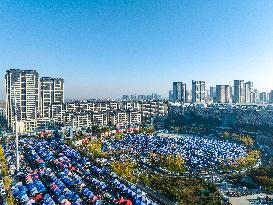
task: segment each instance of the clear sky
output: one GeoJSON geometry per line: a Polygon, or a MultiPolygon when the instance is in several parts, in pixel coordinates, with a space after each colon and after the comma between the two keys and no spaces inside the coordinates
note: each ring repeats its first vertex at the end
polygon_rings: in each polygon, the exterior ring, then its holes
{"type": "Polygon", "coordinates": [[[65,81],[65,98],[119,97],[123,94],[147,94],[155,91],[166,97],[173,81],[182,81],[188,83],[189,88],[191,80],[205,80],[208,86],[218,84],[233,84],[233,79],[242,79],[254,81],[254,87],[267,91],[273,88],[273,0],[234,1],[176,0],[131,0],[93,1],[45,0],[12,1],[0,0],[0,55],[1,87],[0,98],[4,99],[4,75],[6,70],[11,68],[36,69],[42,76],[63,77],[65,81]]]}

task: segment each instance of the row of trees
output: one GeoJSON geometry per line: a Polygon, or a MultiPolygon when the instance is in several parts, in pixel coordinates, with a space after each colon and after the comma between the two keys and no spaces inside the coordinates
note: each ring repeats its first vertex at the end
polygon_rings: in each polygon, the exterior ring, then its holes
{"type": "Polygon", "coordinates": [[[155,132],[155,127],[154,126],[150,126],[148,127],[142,127],[139,129],[139,133],[144,133],[151,134],[155,132]]]}
{"type": "Polygon", "coordinates": [[[89,153],[91,153],[94,158],[99,157],[101,156],[102,152],[102,144],[103,144],[101,139],[92,139],[88,145],[87,144],[89,153]]]}
{"type": "Polygon", "coordinates": [[[223,133],[223,137],[226,138],[230,138],[243,143],[244,145],[248,147],[252,147],[254,143],[254,141],[250,135],[237,134],[236,132],[232,132],[226,131],[223,133]]]}
{"type": "Polygon", "coordinates": [[[0,158],[1,170],[4,186],[4,188],[7,194],[6,200],[9,205],[13,205],[14,203],[14,199],[12,194],[10,190],[12,181],[9,176],[8,172],[8,168],[6,162],[4,153],[1,143],[0,145],[0,158]]]}
{"type": "Polygon", "coordinates": [[[183,173],[185,170],[185,165],[184,167],[185,163],[183,157],[180,155],[168,155],[164,158],[163,162],[163,166],[165,166],[169,171],[183,173]]]}
{"type": "Polygon", "coordinates": [[[239,134],[235,135],[235,138],[239,141],[241,142],[248,147],[252,147],[254,143],[253,139],[248,135],[237,135],[239,134]]]}
{"type": "Polygon", "coordinates": [[[169,171],[174,172],[181,173],[185,172],[185,162],[182,156],[181,155],[177,155],[163,154],[162,155],[158,154],[151,154],[151,164],[154,166],[158,166],[166,168],[169,171]]]}
{"type": "Polygon", "coordinates": [[[180,205],[220,205],[221,203],[220,199],[220,195],[215,185],[207,182],[202,179],[198,178],[184,177],[176,177],[157,174],[155,175],[151,175],[145,182],[148,186],[159,192],[171,200],[178,203],[180,205]]]}
{"type": "Polygon", "coordinates": [[[138,180],[137,176],[134,173],[137,166],[137,165],[131,162],[129,161],[131,160],[127,160],[123,162],[118,161],[114,161],[112,164],[112,170],[120,176],[125,179],[131,182],[136,183],[138,180]]]}
{"type": "Polygon", "coordinates": [[[265,188],[268,192],[273,193],[273,168],[272,164],[269,166],[262,166],[258,168],[250,170],[247,172],[247,176],[249,176],[252,178],[253,182],[265,188]]]}
{"type": "Polygon", "coordinates": [[[223,163],[222,166],[225,171],[232,170],[236,170],[241,171],[239,170],[247,169],[252,167],[256,164],[258,159],[260,159],[260,152],[256,150],[249,150],[246,156],[244,157],[240,157],[235,160],[236,161],[232,163],[228,166],[223,163]]]}

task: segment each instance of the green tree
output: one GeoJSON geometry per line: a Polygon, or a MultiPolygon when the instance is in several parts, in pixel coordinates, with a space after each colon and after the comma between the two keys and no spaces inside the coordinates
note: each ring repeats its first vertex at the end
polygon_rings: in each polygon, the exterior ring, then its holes
{"type": "Polygon", "coordinates": [[[135,170],[136,166],[136,165],[132,163],[128,160],[125,162],[113,162],[112,165],[112,170],[120,176],[125,179],[131,182],[134,182],[134,184],[137,180],[136,176],[133,175],[133,171],[135,170]]]}
{"type": "Polygon", "coordinates": [[[89,154],[90,152],[93,156],[94,157],[100,157],[102,153],[102,140],[100,139],[93,139],[93,141],[92,139],[88,145],[88,146],[89,154]]]}
{"type": "Polygon", "coordinates": [[[14,198],[12,194],[10,189],[11,187],[12,180],[9,178],[8,173],[8,169],[4,154],[4,153],[1,143],[0,146],[0,159],[2,175],[4,186],[5,189],[8,194],[6,200],[7,198],[7,201],[9,205],[13,205],[14,203],[14,198]]]}

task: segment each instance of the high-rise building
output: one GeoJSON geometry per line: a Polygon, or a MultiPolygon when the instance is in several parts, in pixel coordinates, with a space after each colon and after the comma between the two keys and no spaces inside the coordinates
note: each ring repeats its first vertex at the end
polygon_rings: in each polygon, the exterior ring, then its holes
{"type": "Polygon", "coordinates": [[[170,90],[169,93],[169,101],[173,101],[173,90],[170,90]]]}
{"type": "Polygon", "coordinates": [[[244,84],[244,89],[245,93],[243,94],[245,94],[244,99],[245,103],[251,103],[251,94],[253,91],[253,82],[249,81],[244,84]]]}
{"type": "Polygon", "coordinates": [[[228,85],[216,85],[216,102],[219,103],[230,103],[231,96],[230,93],[230,86],[228,85]]]}
{"type": "Polygon", "coordinates": [[[137,98],[139,100],[145,100],[146,96],[142,94],[140,95],[138,95],[137,98]]]}
{"type": "Polygon", "coordinates": [[[234,86],[230,86],[230,91],[231,97],[233,100],[234,92],[234,86]]]}
{"type": "Polygon", "coordinates": [[[267,103],[267,93],[265,92],[261,92],[259,95],[259,102],[263,104],[266,103],[267,103]]]}
{"type": "Polygon", "coordinates": [[[193,79],[192,84],[192,101],[193,103],[200,102],[205,102],[206,92],[205,86],[205,82],[203,81],[194,81],[193,79]]]}
{"type": "Polygon", "coordinates": [[[215,96],[216,98],[216,87],[210,87],[210,91],[209,94],[210,92],[209,96],[212,100],[215,96]]]}
{"type": "Polygon", "coordinates": [[[249,84],[245,83],[244,86],[244,103],[250,103],[250,93],[249,84]]]}
{"type": "Polygon", "coordinates": [[[266,99],[267,99],[266,103],[269,103],[270,99],[270,92],[268,93],[266,93],[266,99]]]}
{"type": "Polygon", "coordinates": [[[40,79],[41,97],[41,117],[45,118],[49,118],[50,116],[49,110],[52,103],[56,103],[63,104],[64,102],[64,80],[60,78],[43,77],[40,79]]]}
{"type": "Polygon", "coordinates": [[[15,104],[16,102],[18,124],[22,123],[26,124],[32,120],[36,120],[38,116],[39,106],[39,76],[36,70],[29,70],[11,69],[6,72],[5,78],[6,88],[6,109],[7,115],[6,115],[8,127],[14,129],[15,127],[15,120],[14,116],[15,104]]]}
{"type": "Polygon", "coordinates": [[[273,101],[273,91],[272,89],[269,95],[269,103],[271,103],[272,105],[273,101]]]}
{"type": "Polygon", "coordinates": [[[191,98],[192,100],[191,94],[191,90],[186,90],[186,102],[191,102],[192,101],[191,98]]]}
{"type": "Polygon", "coordinates": [[[216,87],[210,87],[210,89],[209,96],[213,103],[214,102],[216,101],[216,87]]]}
{"type": "Polygon", "coordinates": [[[136,94],[132,94],[131,96],[130,94],[130,99],[133,100],[137,100],[137,95],[136,94]]]}
{"type": "Polygon", "coordinates": [[[210,90],[205,90],[205,98],[209,98],[210,94],[210,90]]]}
{"type": "Polygon", "coordinates": [[[259,91],[256,89],[255,88],[251,94],[251,103],[255,103],[255,104],[259,102],[259,91]]]}
{"type": "Polygon", "coordinates": [[[130,100],[130,96],[128,95],[123,95],[122,98],[123,102],[124,101],[130,100]]]}
{"type": "Polygon", "coordinates": [[[244,103],[245,101],[245,93],[244,88],[245,88],[244,84],[244,80],[234,80],[234,95],[233,102],[236,103],[244,103]]]}
{"type": "Polygon", "coordinates": [[[173,82],[173,101],[177,101],[186,102],[186,84],[181,82],[173,82]]]}
{"type": "Polygon", "coordinates": [[[156,93],[152,93],[151,96],[151,100],[161,100],[161,95],[160,95],[156,93]]]}

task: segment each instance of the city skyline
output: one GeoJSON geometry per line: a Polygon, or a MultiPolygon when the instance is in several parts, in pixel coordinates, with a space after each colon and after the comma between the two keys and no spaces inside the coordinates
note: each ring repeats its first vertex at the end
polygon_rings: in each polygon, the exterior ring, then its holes
{"type": "Polygon", "coordinates": [[[62,2],[35,1],[23,2],[14,3],[10,2],[1,2],[0,19],[0,43],[4,52],[0,55],[1,77],[0,99],[5,100],[4,81],[4,73],[10,69],[35,69],[43,76],[53,76],[65,79],[65,99],[112,98],[118,98],[125,94],[146,94],[155,92],[167,97],[173,81],[181,81],[191,85],[191,80],[201,80],[206,82],[207,89],[218,84],[224,84],[233,85],[233,80],[240,79],[254,82],[254,87],[262,91],[270,92],[273,87],[270,83],[271,79],[273,63],[272,57],[273,45],[272,13],[273,3],[268,1],[227,2],[221,1],[216,2],[142,1],[126,3],[122,1],[62,2]]]}
{"type": "MultiPolygon", "coordinates": [[[[80,98],[69,98],[65,97],[64,93],[64,79],[60,77],[50,77],[47,75],[41,76],[37,70],[21,69],[10,69],[5,71],[7,75],[10,71],[21,72],[34,72],[41,77],[39,77],[39,83],[41,84],[40,88],[43,93],[43,83],[46,82],[45,86],[49,87],[54,86],[49,90],[49,93],[53,92],[54,94],[54,89],[55,81],[57,82],[57,86],[61,86],[61,93],[58,93],[59,96],[61,94],[62,102],[66,101],[75,100],[90,100],[94,99],[109,100],[128,100],[123,98],[130,98],[129,100],[162,100],[167,99],[165,100],[175,101],[192,102],[192,100],[188,99],[188,95],[192,96],[193,90],[193,86],[196,82],[201,85],[204,84],[202,89],[200,86],[197,90],[203,90],[203,97],[199,96],[201,101],[201,102],[205,102],[205,98],[213,99],[212,96],[211,89],[214,88],[217,94],[217,86],[228,86],[228,90],[233,89],[231,90],[236,90],[236,82],[242,82],[241,89],[245,89],[249,90],[247,96],[255,92],[258,94],[263,94],[270,95],[273,91],[273,89],[269,89],[269,91],[260,90],[255,87],[255,82],[249,81],[243,79],[239,80],[235,80],[230,84],[216,84],[212,85],[204,81],[199,81],[193,80],[189,83],[179,82],[172,82],[172,86],[168,91],[168,96],[161,96],[158,92],[146,93],[124,93],[120,96],[114,97],[110,97],[98,98],[94,97],[80,98]],[[175,95],[179,95],[174,93],[174,90],[179,89],[174,87],[176,83],[180,83],[185,87],[182,89],[184,93],[182,99],[179,100],[175,95]],[[174,99],[170,100],[170,92],[172,91],[174,99]],[[58,83],[63,82],[59,85],[58,83]]],[[[241,103],[239,102],[246,103],[243,98],[239,100],[237,99],[235,103],[241,103]]],[[[228,98],[233,99],[237,94],[230,95],[228,98]]],[[[243,93],[243,97],[245,97],[245,91],[239,91],[243,93]]],[[[42,98],[44,94],[40,93],[40,98],[42,98]]],[[[250,98],[245,101],[250,102],[250,98]]],[[[193,100],[193,102],[200,102],[197,100],[197,101],[193,100]]],[[[3,93],[7,94],[5,90],[3,93]]],[[[3,103],[4,100],[0,99],[3,103]]],[[[201,96],[201,93],[197,94],[201,96]]],[[[269,96],[265,97],[268,98],[269,96]]],[[[182,92],[181,91],[176,92],[182,92]]],[[[51,98],[54,99],[54,97],[51,98]]]]}

